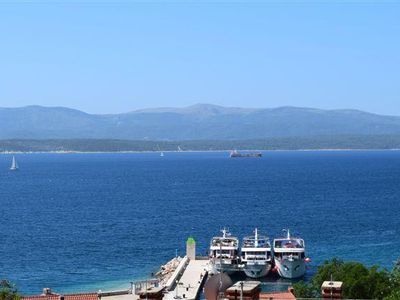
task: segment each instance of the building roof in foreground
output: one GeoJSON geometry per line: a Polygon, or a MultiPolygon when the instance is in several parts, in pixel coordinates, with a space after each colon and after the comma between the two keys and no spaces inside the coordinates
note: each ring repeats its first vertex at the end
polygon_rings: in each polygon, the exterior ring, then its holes
{"type": "Polygon", "coordinates": [[[324,289],[325,288],[331,288],[338,289],[342,288],[343,284],[343,282],[337,281],[324,281],[321,287],[324,289]]]}
{"type": "Polygon", "coordinates": [[[63,296],[64,300],[98,300],[98,296],[97,293],[81,293],[79,294],[67,294],[63,295],[57,294],[45,294],[30,296],[24,296],[20,299],[22,300],[60,300],[63,296]]]}
{"type": "Polygon", "coordinates": [[[295,296],[290,292],[273,292],[271,293],[260,293],[260,299],[273,300],[296,300],[295,296]]]}

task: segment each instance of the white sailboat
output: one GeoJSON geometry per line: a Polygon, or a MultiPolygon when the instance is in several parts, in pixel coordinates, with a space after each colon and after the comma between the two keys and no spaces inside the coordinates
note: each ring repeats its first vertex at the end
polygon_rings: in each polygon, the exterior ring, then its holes
{"type": "Polygon", "coordinates": [[[15,171],[19,169],[17,162],[15,158],[15,157],[14,155],[12,159],[12,163],[10,169],[10,170],[15,171]]]}
{"type": "Polygon", "coordinates": [[[164,157],[164,154],[159,145],[157,145],[158,148],[160,152],[160,157],[164,157]]]}

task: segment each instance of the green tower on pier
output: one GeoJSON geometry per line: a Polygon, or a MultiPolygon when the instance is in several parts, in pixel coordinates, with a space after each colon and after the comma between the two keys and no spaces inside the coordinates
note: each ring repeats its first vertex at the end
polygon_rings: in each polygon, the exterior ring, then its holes
{"type": "Polygon", "coordinates": [[[195,260],[196,258],[196,242],[192,236],[189,236],[186,242],[186,253],[187,257],[191,260],[195,260]]]}

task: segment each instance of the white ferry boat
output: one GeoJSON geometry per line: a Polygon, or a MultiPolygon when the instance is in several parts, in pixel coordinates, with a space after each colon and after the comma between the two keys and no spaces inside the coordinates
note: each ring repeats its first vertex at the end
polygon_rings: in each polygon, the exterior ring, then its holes
{"type": "Polygon", "coordinates": [[[239,241],[237,237],[233,237],[225,228],[221,230],[222,236],[213,237],[210,244],[210,258],[211,272],[215,273],[220,272],[224,272],[229,274],[237,270],[238,266],[239,256],[239,241]]]}
{"type": "Polygon", "coordinates": [[[271,268],[272,257],[271,250],[271,245],[268,237],[263,235],[259,235],[257,228],[256,228],[253,236],[249,236],[244,238],[241,250],[241,261],[243,264],[243,270],[248,277],[254,278],[258,278],[263,277],[267,275],[271,268]]]}
{"type": "Polygon", "coordinates": [[[273,243],[274,261],[278,272],[281,277],[290,279],[302,277],[306,273],[305,260],[305,244],[303,239],[299,238],[291,237],[289,229],[287,232],[287,236],[285,237],[274,239],[273,243]]]}

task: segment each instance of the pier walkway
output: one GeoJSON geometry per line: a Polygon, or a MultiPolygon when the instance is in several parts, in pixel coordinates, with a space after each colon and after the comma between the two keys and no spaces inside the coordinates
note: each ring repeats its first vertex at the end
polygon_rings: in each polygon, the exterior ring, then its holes
{"type": "Polygon", "coordinates": [[[99,298],[99,300],[138,300],[140,299],[138,295],[133,294],[129,293],[131,294],[120,295],[106,296],[99,298]]]}
{"type": "Polygon", "coordinates": [[[192,300],[198,297],[201,289],[207,276],[207,268],[208,260],[189,260],[188,264],[184,270],[182,275],[178,280],[173,289],[166,293],[164,297],[165,300],[182,299],[192,300]]]}

